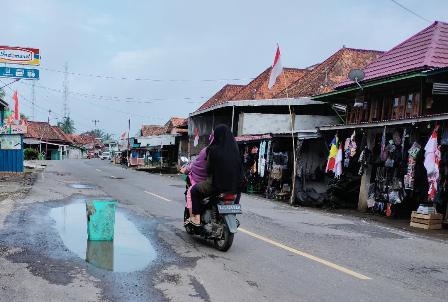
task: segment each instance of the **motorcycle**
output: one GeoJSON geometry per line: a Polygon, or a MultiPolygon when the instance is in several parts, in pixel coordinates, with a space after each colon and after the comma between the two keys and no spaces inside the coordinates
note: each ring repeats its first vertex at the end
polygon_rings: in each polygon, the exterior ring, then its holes
{"type": "MultiPolygon", "coordinates": [[[[237,214],[242,214],[241,206],[238,201],[238,195],[234,194],[221,194],[220,195],[207,198],[202,201],[205,209],[201,216],[201,226],[195,226],[191,224],[185,224],[185,228],[188,234],[193,235],[198,235],[207,240],[213,240],[214,244],[214,247],[220,251],[228,251],[232,245],[235,233],[236,233],[239,226],[239,222],[236,217],[237,214]]],[[[189,217],[189,210],[185,207],[184,216],[184,223],[189,217]]]]}

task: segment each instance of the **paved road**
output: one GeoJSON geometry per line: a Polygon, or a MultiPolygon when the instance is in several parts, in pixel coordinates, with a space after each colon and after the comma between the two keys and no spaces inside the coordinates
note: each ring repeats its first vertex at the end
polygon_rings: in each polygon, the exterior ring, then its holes
{"type": "MultiPolygon", "coordinates": [[[[34,275],[63,287],[57,289],[63,292],[73,285],[73,280],[58,283],[52,269],[40,273],[35,259],[61,266],[60,259],[64,259],[64,264],[57,274],[80,267],[83,273],[74,275],[90,295],[85,294],[85,299],[129,300],[216,301],[448,301],[448,246],[446,242],[431,239],[357,219],[301,208],[293,208],[286,205],[244,195],[242,199],[244,214],[240,218],[242,224],[231,249],[225,253],[216,251],[206,242],[187,235],[183,230],[181,218],[183,211],[183,182],[177,178],[156,175],[125,169],[100,160],[51,162],[40,176],[26,203],[23,214],[9,220],[4,226],[6,230],[23,225],[19,218],[32,210],[45,216],[45,210],[32,207],[39,201],[44,205],[61,200],[69,203],[74,197],[101,195],[115,198],[155,246],[158,254],[158,261],[142,272],[123,274],[96,270],[75,257],[60,245],[45,244],[46,250],[37,248],[51,239],[42,235],[40,243],[23,239],[29,252],[36,249],[32,263],[25,257],[9,257],[8,261],[27,263],[34,275]],[[78,190],[62,192],[60,188],[71,182],[87,183],[97,186],[97,190],[78,190]],[[51,253],[49,247],[59,251],[51,253]]],[[[29,228],[38,223],[52,225],[51,219],[38,219],[32,215],[27,219],[29,228]]],[[[6,291],[11,297],[15,292],[8,288],[13,285],[8,278],[0,277],[0,282],[5,283],[6,291]]],[[[10,246],[15,242],[10,239],[2,244],[10,246]]],[[[7,232],[3,232],[0,236],[12,236],[7,232]]],[[[14,233],[21,242],[20,234],[14,233]]]]}

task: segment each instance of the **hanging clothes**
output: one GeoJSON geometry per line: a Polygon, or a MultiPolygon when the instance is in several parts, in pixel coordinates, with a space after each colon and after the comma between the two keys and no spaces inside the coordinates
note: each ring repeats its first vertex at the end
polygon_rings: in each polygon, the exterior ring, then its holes
{"type": "Polygon", "coordinates": [[[437,191],[437,185],[439,178],[439,164],[441,156],[440,150],[440,146],[438,144],[437,140],[438,130],[438,126],[436,126],[432,133],[432,134],[427,143],[425,147],[425,154],[424,165],[427,172],[429,186],[428,195],[428,201],[434,201],[437,191]]]}
{"type": "Polygon", "coordinates": [[[266,159],[265,161],[266,145],[266,141],[264,141],[260,143],[260,149],[258,163],[258,173],[260,177],[264,177],[265,167],[266,159]]]}
{"type": "Polygon", "coordinates": [[[382,161],[386,161],[388,156],[388,150],[386,148],[386,127],[385,125],[383,132],[381,142],[381,154],[380,158],[382,161]]]}
{"type": "Polygon", "coordinates": [[[348,138],[346,139],[344,147],[344,155],[345,153],[344,166],[345,168],[349,167],[350,159],[354,157],[356,154],[357,149],[357,145],[355,140],[356,136],[356,131],[354,131],[352,135],[348,138]]]}
{"type": "Polygon", "coordinates": [[[415,169],[417,156],[421,149],[421,146],[416,142],[414,142],[410,149],[409,148],[408,153],[407,172],[404,178],[404,188],[407,190],[414,190],[415,169]]]}
{"type": "Polygon", "coordinates": [[[272,167],[272,156],[271,145],[271,141],[269,140],[267,144],[266,153],[266,159],[267,169],[269,172],[271,165],[272,167]]]}
{"type": "Polygon", "coordinates": [[[342,144],[340,144],[339,147],[336,157],[335,164],[335,178],[340,178],[340,177],[342,174],[342,163],[343,157],[342,144]]]}
{"type": "Polygon", "coordinates": [[[331,141],[329,154],[326,168],[325,172],[327,173],[330,171],[335,172],[335,164],[336,158],[338,151],[338,137],[336,134],[335,136],[332,141],[331,141]]]}

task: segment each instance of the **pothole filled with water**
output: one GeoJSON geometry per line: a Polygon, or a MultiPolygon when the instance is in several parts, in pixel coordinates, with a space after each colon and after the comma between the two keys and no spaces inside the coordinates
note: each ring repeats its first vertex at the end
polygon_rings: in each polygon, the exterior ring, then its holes
{"type": "Polygon", "coordinates": [[[78,183],[72,183],[74,184],[70,184],[69,187],[77,189],[94,189],[95,187],[94,185],[78,183]]]}
{"type": "Polygon", "coordinates": [[[117,208],[115,219],[115,232],[113,241],[91,241],[87,240],[87,226],[86,207],[84,199],[61,207],[51,209],[50,216],[55,222],[55,226],[64,244],[74,253],[94,266],[111,271],[120,272],[130,272],[144,269],[156,259],[156,252],[148,238],[142,234],[132,222],[117,208]]]}

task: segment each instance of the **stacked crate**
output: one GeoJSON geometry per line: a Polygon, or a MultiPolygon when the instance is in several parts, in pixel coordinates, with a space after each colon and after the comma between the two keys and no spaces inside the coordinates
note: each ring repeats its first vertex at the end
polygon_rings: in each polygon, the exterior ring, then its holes
{"type": "Polygon", "coordinates": [[[442,229],[443,215],[441,214],[419,214],[415,211],[412,211],[410,226],[413,227],[429,230],[435,230],[442,229]]]}

